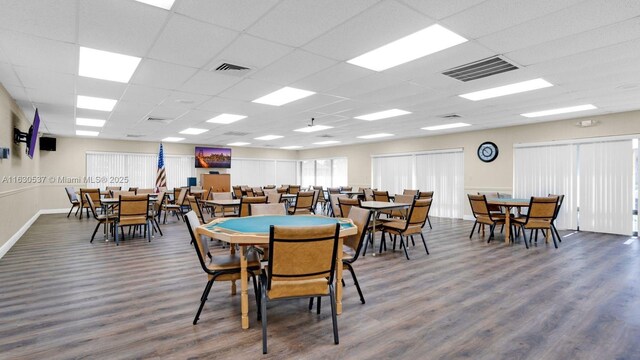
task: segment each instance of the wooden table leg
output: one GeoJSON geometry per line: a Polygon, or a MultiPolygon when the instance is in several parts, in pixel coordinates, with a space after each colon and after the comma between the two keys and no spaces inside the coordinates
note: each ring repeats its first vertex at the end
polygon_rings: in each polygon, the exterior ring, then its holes
{"type": "Polygon", "coordinates": [[[336,266],[337,267],[336,272],[336,310],[337,314],[342,314],[342,299],[343,285],[342,287],[343,269],[342,259],[343,257],[343,239],[341,236],[338,241],[338,246],[336,266]]]}
{"type": "Polygon", "coordinates": [[[511,233],[510,224],[511,221],[510,216],[511,212],[511,208],[510,206],[506,206],[505,219],[505,243],[509,244],[510,242],[510,231],[511,233]]]}
{"type": "Polygon", "coordinates": [[[241,314],[242,329],[249,329],[248,308],[248,284],[247,261],[247,246],[241,246],[241,314]]]}

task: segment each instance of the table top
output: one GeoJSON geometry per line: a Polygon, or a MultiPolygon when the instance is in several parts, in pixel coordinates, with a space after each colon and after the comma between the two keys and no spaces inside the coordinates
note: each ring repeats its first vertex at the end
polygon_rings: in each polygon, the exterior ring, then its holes
{"type": "Polygon", "coordinates": [[[232,243],[245,244],[263,244],[269,242],[269,231],[271,225],[282,226],[312,226],[332,224],[340,223],[340,237],[357,234],[357,228],[350,219],[335,218],[313,215],[267,215],[265,216],[253,216],[237,218],[220,218],[198,227],[198,232],[211,237],[232,243]]]}
{"type": "Polygon", "coordinates": [[[282,198],[287,199],[292,199],[297,197],[297,194],[282,194],[282,198]]]}
{"type": "Polygon", "coordinates": [[[487,198],[487,203],[493,205],[511,206],[522,207],[528,207],[530,202],[530,199],[516,198],[487,198]]]}
{"type": "Polygon", "coordinates": [[[393,202],[373,201],[363,201],[359,204],[361,208],[373,210],[388,209],[407,208],[412,205],[409,203],[397,203],[393,202]]]}
{"type": "MultiPolygon", "coordinates": [[[[104,198],[99,201],[103,204],[117,204],[119,201],[119,199],[117,198],[104,198]]],[[[152,202],[156,200],[157,196],[153,197],[149,197],[147,201],[152,202]]]]}
{"type": "Polygon", "coordinates": [[[221,206],[225,206],[240,205],[241,200],[239,199],[220,199],[218,200],[206,200],[205,203],[208,204],[221,206]]]}

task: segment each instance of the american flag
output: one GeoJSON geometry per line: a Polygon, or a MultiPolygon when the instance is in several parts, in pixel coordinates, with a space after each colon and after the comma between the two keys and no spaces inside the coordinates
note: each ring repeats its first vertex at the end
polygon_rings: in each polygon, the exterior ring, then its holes
{"type": "Polygon", "coordinates": [[[161,142],[159,148],[158,160],[158,164],[156,180],[156,188],[164,187],[168,186],[166,184],[166,176],[164,160],[164,157],[163,146],[161,142]]]}

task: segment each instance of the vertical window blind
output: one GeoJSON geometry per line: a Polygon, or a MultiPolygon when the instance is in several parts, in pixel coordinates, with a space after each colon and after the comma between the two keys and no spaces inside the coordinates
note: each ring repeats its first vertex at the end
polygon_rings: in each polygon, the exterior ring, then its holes
{"type": "Polygon", "coordinates": [[[233,158],[231,170],[231,183],[234,185],[240,185],[259,186],[270,185],[293,184],[297,184],[297,169],[295,160],[252,159],[233,158]]]}
{"type": "Polygon", "coordinates": [[[565,194],[565,199],[555,226],[561,229],[571,229],[629,235],[633,232],[633,210],[634,192],[633,173],[634,169],[633,160],[634,152],[631,139],[609,140],[586,139],[555,145],[522,144],[514,149],[514,197],[546,196],[550,194],[565,194]]]}
{"type": "Polygon", "coordinates": [[[434,191],[434,197],[430,215],[439,217],[462,218],[464,213],[465,194],[464,189],[464,155],[462,149],[453,149],[445,151],[437,151],[385,156],[372,156],[372,187],[387,191],[391,194],[402,194],[404,189],[417,189],[421,191],[434,191]]]}
{"type": "Polygon", "coordinates": [[[348,162],[346,158],[333,158],[331,159],[313,159],[300,161],[301,185],[305,187],[317,185],[316,186],[330,187],[345,186],[348,184],[347,177],[348,168],[347,167],[348,162]]]}
{"type": "MultiPolygon", "coordinates": [[[[95,152],[86,152],[86,173],[88,187],[97,187],[103,189],[107,186],[121,186],[125,189],[129,187],[154,188],[157,171],[157,154],[119,153],[95,152]]],[[[196,176],[194,164],[195,160],[193,155],[165,155],[165,165],[167,184],[168,189],[187,185],[187,178],[196,176]]]]}

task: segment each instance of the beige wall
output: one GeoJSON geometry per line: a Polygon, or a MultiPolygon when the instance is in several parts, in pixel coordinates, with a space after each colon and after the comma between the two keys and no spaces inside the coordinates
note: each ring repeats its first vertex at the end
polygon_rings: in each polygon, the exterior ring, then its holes
{"type": "MultiPolygon", "coordinates": [[[[443,135],[356,145],[331,147],[309,150],[303,150],[299,152],[300,159],[347,156],[348,160],[348,177],[349,185],[363,187],[371,186],[371,155],[458,148],[464,148],[465,192],[489,191],[512,192],[513,174],[513,148],[514,144],[632,134],[640,134],[640,111],[630,112],[587,117],[599,121],[598,125],[584,128],[576,126],[577,119],[566,120],[503,128],[443,135]],[[493,141],[499,148],[499,156],[495,161],[488,163],[481,162],[476,155],[477,147],[484,141],[493,141]]],[[[468,205],[465,215],[471,215],[468,205]]]]}
{"type": "MultiPolygon", "coordinates": [[[[41,160],[40,173],[47,177],[81,177],[86,176],[86,166],[85,155],[87,151],[146,153],[154,154],[158,152],[158,142],[103,140],[92,138],[73,138],[57,137],[56,152],[41,151],[41,160]]],[[[58,209],[70,207],[64,188],[70,184],[48,183],[42,186],[46,193],[42,198],[41,209],[58,209]]],[[[297,159],[297,152],[280,150],[233,147],[232,152],[233,158],[297,159]]],[[[166,155],[194,155],[194,144],[164,143],[164,151],[166,155]]],[[[198,174],[206,172],[206,169],[198,169],[198,174]]],[[[78,189],[78,185],[73,185],[78,189]]]]}
{"type": "Polygon", "coordinates": [[[0,85],[0,147],[10,148],[11,154],[8,159],[0,159],[0,248],[31,219],[40,210],[39,197],[39,185],[33,184],[15,183],[11,176],[37,176],[39,172],[39,158],[38,151],[35,152],[34,159],[29,159],[25,152],[26,147],[25,143],[13,144],[13,132],[14,126],[24,132],[28,131],[31,124],[1,84],[0,85]]]}

